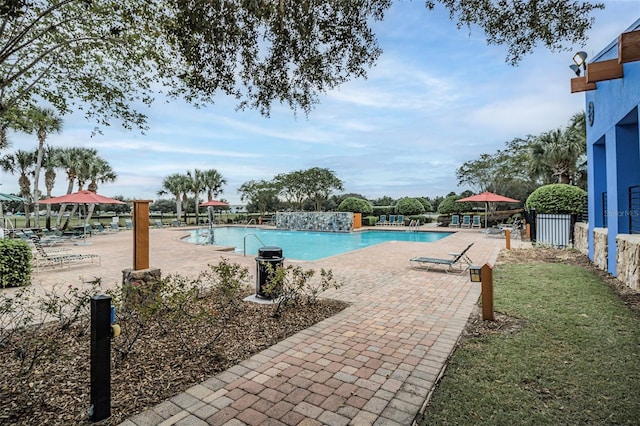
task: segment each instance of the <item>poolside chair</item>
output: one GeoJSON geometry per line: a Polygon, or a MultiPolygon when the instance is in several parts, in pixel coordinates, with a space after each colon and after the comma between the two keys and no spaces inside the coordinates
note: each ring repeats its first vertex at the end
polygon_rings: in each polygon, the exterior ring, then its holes
{"type": "Polygon", "coordinates": [[[438,265],[442,265],[446,266],[445,272],[448,273],[454,272],[462,275],[466,271],[467,271],[472,262],[470,258],[467,254],[468,250],[474,245],[471,242],[462,252],[456,253],[448,253],[452,257],[447,259],[426,257],[416,257],[409,259],[410,263],[414,268],[418,268],[428,270],[438,265]]]}
{"type": "Polygon", "coordinates": [[[95,222],[93,226],[94,232],[100,234],[109,233],[113,231],[114,230],[111,226],[107,227],[106,227],[99,222],[95,222]]]}
{"type": "Polygon", "coordinates": [[[481,222],[481,217],[477,215],[475,215],[474,214],[473,219],[471,226],[473,228],[480,228],[482,227],[481,222]]]}
{"type": "Polygon", "coordinates": [[[175,227],[180,227],[181,225],[181,221],[176,219],[172,220],[172,226],[175,227]]]}
{"type": "Polygon", "coordinates": [[[394,215],[389,215],[389,218],[388,225],[395,225],[396,223],[396,216],[394,215]]]}
{"type": "Polygon", "coordinates": [[[34,256],[34,261],[37,270],[41,267],[52,267],[54,268],[58,266],[62,267],[65,266],[69,267],[73,264],[86,260],[89,260],[92,264],[96,258],[100,266],[100,256],[93,254],[70,253],[65,251],[46,251],[39,241],[33,239],[33,244],[36,249],[34,256]]]}
{"type": "Polygon", "coordinates": [[[387,219],[386,215],[381,215],[380,214],[379,219],[376,223],[376,225],[386,225],[387,223],[387,219]]]}
{"type": "Polygon", "coordinates": [[[460,227],[459,215],[452,215],[451,220],[450,224],[449,222],[449,227],[460,227]]]}
{"type": "Polygon", "coordinates": [[[400,226],[404,226],[404,215],[398,215],[396,221],[396,225],[400,226]]]}
{"type": "Polygon", "coordinates": [[[125,228],[128,230],[132,230],[133,228],[133,224],[131,219],[126,219],[125,222],[125,228]]]}
{"type": "Polygon", "coordinates": [[[471,216],[467,215],[464,215],[463,218],[461,225],[460,224],[461,228],[470,228],[471,226],[471,216]]]}
{"type": "Polygon", "coordinates": [[[163,228],[164,226],[164,224],[163,224],[161,219],[155,219],[155,227],[158,228],[163,228]]]}

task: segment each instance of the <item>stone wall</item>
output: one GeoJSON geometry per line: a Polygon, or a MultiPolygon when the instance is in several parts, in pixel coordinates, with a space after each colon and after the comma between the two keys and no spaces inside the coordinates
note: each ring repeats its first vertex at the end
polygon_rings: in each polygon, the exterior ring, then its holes
{"type": "Polygon", "coordinates": [[[584,255],[588,255],[588,224],[583,222],[577,222],[574,226],[574,240],[573,244],[575,249],[579,251],[584,255]]]}
{"type": "Polygon", "coordinates": [[[618,234],[616,237],[617,250],[616,261],[616,268],[617,278],[627,286],[636,291],[640,291],[640,235],[618,234]]]}
{"type": "Polygon", "coordinates": [[[278,212],[276,215],[276,227],[279,229],[295,230],[312,231],[345,232],[351,232],[353,228],[353,213],[349,212],[278,212]]]}
{"type": "Polygon", "coordinates": [[[599,268],[605,271],[609,270],[608,269],[608,228],[594,228],[594,233],[593,237],[594,245],[594,254],[593,263],[599,268]]]}

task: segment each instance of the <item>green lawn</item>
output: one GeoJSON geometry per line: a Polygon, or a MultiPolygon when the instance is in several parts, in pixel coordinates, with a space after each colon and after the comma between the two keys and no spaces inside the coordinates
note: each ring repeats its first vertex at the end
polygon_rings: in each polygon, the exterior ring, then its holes
{"type": "Polygon", "coordinates": [[[495,310],[525,320],[524,326],[518,332],[497,334],[471,340],[456,351],[422,421],[423,425],[446,424],[500,425],[617,424],[640,424],[640,318],[622,303],[618,296],[597,277],[583,268],[568,264],[529,264],[500,265],[494,272],[495,310]]]}

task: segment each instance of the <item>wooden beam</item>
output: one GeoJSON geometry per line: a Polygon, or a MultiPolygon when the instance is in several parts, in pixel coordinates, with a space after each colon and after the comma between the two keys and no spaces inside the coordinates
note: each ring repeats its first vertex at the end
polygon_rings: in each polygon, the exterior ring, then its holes
{"type": "Polygon", "coordinates": [[[134,245],[133,249],[134,259],[133,270],[135,271],[149,269],[149,205],[153,200],[135,200],[133,203],[133,223],[134,245]]]}
{"type": "Polygon", "coordinates": [[[582,77],[571,78],[571,93],[583,92],[596,89],[596,83],[587,83],[586,75],[582,77]]]}
{"type": "Polygon", "coordinates": [[[618,63],[618,59],[613,59],[611,60],[603,61],[587,64],[587,72],[586,70],[587,83],[594,83],[600,81],[615,79],[623,77],[623,64],[618,63]]]}
{"type": "Polygon", "coordinates": [[[623,33],[619,36],[618,45],[618,62],[621,64],[640,60],[640,31],[632,31],[634,32],[623,33]]]}

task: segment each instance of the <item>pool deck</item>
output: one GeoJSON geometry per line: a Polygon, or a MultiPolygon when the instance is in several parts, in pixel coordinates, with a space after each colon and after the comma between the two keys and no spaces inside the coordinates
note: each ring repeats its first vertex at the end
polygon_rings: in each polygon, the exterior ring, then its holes
{"type": "MultiPolygon", "coordinates": [[[[446,257],[448,252],[459,252],[472,242],[473,246],[468,253],[475,264],[494,263],[505,243],[505,239],[488,237],[477,230],[464,229],[432,243],[390,242],[311,262],[294,262],[305,268],[330,268],[344,287],[327,292],[325,296],[350,302],[350,306],[338,314],[290,337],[231,368],[123,422],[124,426],[161,425],[410,425],[423,409],[480,296],[480,283],[470,283],[468,273],[457,275],[411,268],[408,259],[415,256],[446,257]]],[[[34,287],[42,291],[70,285],[82,286],[95,277],[101,277],[104,287],[118,286],[122,279],[122,270],[132,267],[133,239],[131,230],[97,236],[88,239],[91,245],[73,247],[74,252],[100,254],[101,264],[76,265],[66,269],[39,271],[33,277],[34,287]]],[[[179,238],[187,234],[187,228],[150,229],[150,266],[161,268],[163,276],[175,273],[192,276],[223,257],[246,266],[255,273],[255,257],[215,251],[211,247],[182,243],[179,238]]],[[[512,240],[512,247],[529,246],[519,240],[512,240]]]]}

